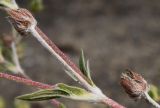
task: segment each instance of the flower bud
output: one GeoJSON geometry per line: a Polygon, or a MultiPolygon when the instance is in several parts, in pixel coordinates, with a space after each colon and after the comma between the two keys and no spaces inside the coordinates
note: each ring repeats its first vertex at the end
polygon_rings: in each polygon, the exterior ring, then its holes
{"type": "Polygon", "coordinates": [[[35,27],[37,24],[36,20],[35,19],[30,12],[26,9],[21,8],[17,9],[9,9],[7,8],[6,10],[9,15],[9,19],[10,21],[18,32],[22,35],[25,35],[29,33],[31,29],[35,27]]]}
{"type": "Polygon", "coordinates": [[[124,72],[123,74],[122,72],[121,79],[120,83],[121,85],[129,96],[134,99],[136,100],[139,99],[143,98],[145,94],[143,93],[148,92],[149,88],[149,84],[148,86],[147,82],[141,75],[130,70],[126,70],[125,74],[124,72]]]}

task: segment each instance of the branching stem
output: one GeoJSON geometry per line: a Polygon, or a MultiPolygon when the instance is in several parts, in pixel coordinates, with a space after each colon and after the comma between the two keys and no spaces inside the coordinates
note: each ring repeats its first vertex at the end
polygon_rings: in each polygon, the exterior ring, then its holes
{"type": "Polygon", "coordinates": [[[69,70],[74,74],[82,85],[87,89],[93,93],[98,94],[96,95],[100,95],[98,96],[103,98],[102,99],[101,102],[112,107],[113,108],[125,108],[125,107],[121,105],[109,98],[104,95],[99,88],[91,86],[85,79],[81,72],[71,60],[56,46],[42,31],[36,26],[34,30],[34,28],[30,31],[33,36],[46,48],[54,55],[55,55],[58,60],[69,70]]]}
{"type": "Polygon", "coordinates": [[[52,54],[64,65],[66,69],[72,73],[80,83],[85,88],[93,94],[97,96],[95,102],[102,102],[107,105],[108,105],[113,108],[123,108],[125,107],[121,105],[111,99],[110,99],[102,93],[101,89],[94,85],[92,85],[88,82],[87,77],[83,75],[79,68],[72,62],[70,58],[63,53],[46,35],[42,32],[40,28],[37,27],[37,22],[36,20],[28,10],[20,8],[20,9],[15,10],[11,9],[6,9],[6,10],[10,16],[9,18],[11,22],[14,26],[17,31],[22,35],[26,35],[29,33],[32,35],[52,54]]]}
{"type": "Polygon", "coordinates": [[[73,72],[73,73],[77,78],[82,85],[90,91],[94,90],[92,89],[93,87],[86,81],[84,76],[81,72],[79,68],[77,68],[77,67],[70,59],[70,58],[65,55],[51,40],[36,26],[35,28],[31,29],[31,33],[38,41],[56,57],[69,71],[73,72]]]}

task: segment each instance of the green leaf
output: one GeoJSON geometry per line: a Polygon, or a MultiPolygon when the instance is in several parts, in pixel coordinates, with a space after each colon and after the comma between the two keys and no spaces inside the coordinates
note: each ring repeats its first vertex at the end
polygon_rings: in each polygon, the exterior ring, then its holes
{"type": "Polygon", "coordinates": [[[65,84],[61,83],[58,84],[58,89],[59,89],[66,92],[71,95],[78,95],[76,96],[82,95],[86,93],[86,90],[83,89],[78,87],[73,86],[69,86],[65,84]]]}
{"type": "Polygon", "coordinates": [[[58,98],[62,97],[76,100],[87,100],[89,101],[94,100],[98,97],[96,95],[89,92],[81,88],[73,86],[69,86],[65,84],[60,83],[53,89],[48,89],[42,90],[29,94],[23,95],[16,98],[18,99],[30,101],[39,101],[48,100],[56,98],[58,98]]]}
{"type": "Polygon", "coordinates": [[[89,84],[94,85],[95,85],[92,80],[91,77],[91,73],[90,75],[91,71],[90,73],[89,61],[88,60],[86,65],[83,49],[81,52],[81,55],[79,61],[79,67],[81,71],[83,74],[84,75],[86,76],[86,80],[89,84]]]}
{"type": "Polygon", "coordinates": [[[88,74],[86,70],[86,67],[84,53],[82,49],[79,61],[79,67],[82,72],[86,77],[88,74]]]}
{"type": "Polygon", "coordinates": [[[31,101],[39,101],[48,100],[61,97],[64,96],[68,96],[69,94],[61,90],[54,89],[56,90],[50,89],[46,89],[44,90],[40,90],[40,91],[29,94],[24,95],[17,97],[17,99],[31,101]]]}
{"type": "Polygon", "coordinates": [[[0,0],[0,6],[1,6],[13,9],[18,9],[18,5],[17,5],[15,0],[0,0]]]}
{"type": "Polygon", "coordinates": [[[62,83],[58,83],[60,84],[57,84],[58,89],[63,91],[69,94],[69,96],[65,96],[63,97],[68,98],[76,100],[82,100],[91,101],[96,99],[98,97],[96,95],[89,92],[84,89],[78,87],[72,86],[67,85],[62,83]]]}

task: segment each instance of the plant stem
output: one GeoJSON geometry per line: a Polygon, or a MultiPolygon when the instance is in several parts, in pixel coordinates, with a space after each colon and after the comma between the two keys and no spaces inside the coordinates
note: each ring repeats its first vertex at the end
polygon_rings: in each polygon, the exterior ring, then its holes
{"type": "Polygon", "coordinates": [[[28,85],[41,89],[46,89],[51,88],[53,87],[47,84],[45,84],[38,82],[28,79],[15,76],[4,73],[0,73],[0,78],[4,78],[10,80],[11,80],[22,83],[28,85]]]}
{"type": "Polygon", "coordinates": [[[102,103],[107,105],[113,108],[126,108],[113,100],[107,97],[101,101],[102,103]]]}
{"type": "MultiPolygon", "coordinates": [[[[18,73],[16,74],[19,74],[23,76],[25,78],[16,77],[11,75],[0,73],[0,77],[8,78],[8,79],[16,81],[20,80],[19,81],[19,82],[29,84],[27,85],[38,86],[36,87],[42,89],[44,88],[45,90],[45,87],[49,87],[49,85],[44,84],[30,80],[29,76],[26,74],[20,64],[19,59],[17,53],[16,47],[16,43],[15,40],[14,40],[11,45],[12,53],[13,62],[15,63],[18,73]]],[[[15,0],[11,0],[11,4],[13,5],[7,4],[6,5],[7,7],[11,9],[18,9],[19,7],[17,4],[15,0]]],[[[53,100],[52,98],[51,103],[58,108],[60,108],[61,103],[58,101],[54,99],[53,100]]],[[[12,28],[12,33],[16,40],[17,37],[17,33],[13,27],[12,28]]],[[[7,8],[5,7],[1,8],[0,6],[0,9],[4,10],[7,8]]],[[[50,87],[52,87],[51,85],[50,87]]]]}
{"type": "MultiPolygon", "coordinates": [[[[16,30],[15,30],[13,26],[12,27],[12,34],[15,40],[12,42],[11,47],[12,51],[12,55],[13,61],[16,66],[17,70],[17,73],[15,74],[19,74],[26,79],[23,80],[27,79],[26,80],[31,82],[28,83],[33,84],[34,84],[38,86],[39,85],[41,86],[36,88],[43,89],[45,89],[45,85],[41,83],[32,81],[28,75],[26,74],[20,64],[17,52],[16,46],[16,42],[21,41],[19,40],[18,39],[18,34],[16,30]],[[41,87],[43,88],[40,88],[41,87]]],[[[58,108],[60,108],[61,103],[58,101],[54,99],[51,100],[51,104],[52,104],[58,108]]],[[[52,89],[52,86],[51,87],[52,89]]]]}
{"type": "MultiPolygon", "coordinates": [[[[17,82],[22,83],[26,85],[32,86],[40,89],[52,89],[57,85],[50,85],[38,82],[28,79],[15,76],[4,73],[0,73],[0,78],[6,78],[4,79],[12,80],[17,82]]],[[[113,100],[106,97],[106,98],[101,101],[102,103],[108,105],[113,108],[125,108],[125,107],[119,104],[113,100]]],[[[52,103],[59,108],[61,104],[60,102],[53,99],[52,101],[51,99],[51,103],[52,103]]],[[[157,108],[159,108],[158,106],[157,108]]]]}
{"type": "Polygon", "coordinates": [[[56,57],[68,70],[69,71],[74,75],[81,84],[82,85],[89,91],[95,95],[97,96],[97,100],[94,101],[96,102],[102,102],[107,105],[108,105],[113,108],[124,108],[123,106],[118,104],[117,102],[113,101],[104,95],[100,89],[96,86],[94,86],[90,85],[86,78],[82,73],[78,67],[71,61],[69,57],[68,57],[52,42],[37,26],[37,22],[30,12],[28,10],[20,8],[21,9],[15,10],[10,10],[8,9],[6,10],[10,16],[10,20],[11,22],[19,33],[22,35],[26,35],[28,33],[32,34],[40,43],[56,57]]]}
{"type": "Polygon", "coordinates": [[[12,27],[12,34],[14,39],[12,43],[11,43],[12,57],[12,58],[17,70],[16,74],[20,74],[21,75],[25,78],[30,79],[29,77],[24,71],[20,63],[17,52],[16,42],[21,41],[19,40],[18,39],[18,34],[16,30],[15,30],[13,26],[12,27]]]}
{"type": "Polygon", "coordinates": [[[81,72],[79,68],[70,60],[70,58],[65,55],[51,40],[36,26],[34,29],[31,29],[31,33],[38,41],[56,57],[69,71],[73,72],[73,73],[77,78],[82,85],[90,91],[93,91],[93,87],[86,81],[84,76],[81,72]]]}
{"type": "Polygon", "coordinates": [[[149,96],[148,92],[146,92],[144,97],[146,101],[147,101],[155,107],[158,108],[160,108],[160,105],[149,96]]]}
{"type": "Polygon", "coordinates": [[[26,76],[23,69],[22,68],[19,62],[19,59],[17,53],[15,42],[12,42],[11,47],[12,51],[12,55],[13,61],[16,66],[17,70],[17,75],[19,73],[26,76]]]}
{"type": "MultiPolygon", "coordinates": [[[[47,89],[52,88],[52,89],[56,86],[54,85],[50,86],[52,85],[50,85],[38,82],[28,79],[15,76],[4,73],[0,73],[0,78],[4,78],[10,80],[11,80],[22,83],[26,85],[32,86],[40,89],[47,89]]],[[[53,100],[52,98],[51,103],[57,107],[58,108],[60,108],[61,103],[58,101],[54,99],[53,100]]]]}
{"type": "Polygon", "coordinates": [[[36,25],[35,29],[32,29],[31,32],[32,35],[46,48],[54,55],[55,55],[60,62],[75,75],[81,84],[90,91],[91,91],[91,92],[103,97],[102,102],[103,103],[112,107],[113,108],[125,108],[125,107],[119,104],[111,99],[107,98],[101,91],[99,88],[94,87],[90,85],[89,84],[85,79],[81,72],[71,60],[56,46],[37,26],[36,25]]]}

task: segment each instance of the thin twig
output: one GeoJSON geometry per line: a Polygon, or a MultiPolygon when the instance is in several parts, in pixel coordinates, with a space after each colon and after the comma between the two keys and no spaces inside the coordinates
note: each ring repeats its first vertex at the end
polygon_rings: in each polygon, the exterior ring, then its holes
{"type": "Polygon", "coordinates": [[[146,101],[147,101],[151,104],[157,108],[160,108],[160,105],[149,96],[148,92],[146,92],[144,97],[146,101]]]}
{"type": "Polygon", "coordinates": [[[113,100],[107,97],[101,101],[102,103],[110,106],[113,108],[126,108],[113,100]]]}
{"type": "Polygon", "coordinates": [[[69,71],[73,72],[73,73],[77,78],[82,85],[89,90],[90,90],[91,92],[93,87],[90,85],[89,84],[84,78],[84,76],[81,72],[79,68],[77,68],[77,66],[71,61],[69,57],[67,57],[54,43],[40,30],[36,25],[36,28],[31,30],[32,35],[47,49],[55,56],[56,56],[56,57],[69,71]]]}
{"type": "Polygon", "coordinates": [[[22,68],[20,64],[19,59],[17,53],[15,42],[12,42],[11,47],[12,51],[12,55],[13,61],[16,66],[17,70],[17,75],[19,73],[26,76],[23,69],[22,68]]]}
{"type": "Polygon", "coordinates": [[[21,65],[18,57],[16,43],[17,42],[21,40],[18,40],[18,34],[16,30],[15,30],[13,26],[12,27],[12,34],[14,39],[12,43],[11,44],[12,55],[12,59],[15,65],[17,70],[16,74],[20,74],[21,75],[25,78],[31,79],[30,78],[27,74],[26,74],[21,65]]]}
{"type": "MultiPolygon", "coordinates": [[[[28,79],[15,76],[4,73],[0,73],[0,78],[3,78],[14,81],[25,84],[26,85],[32,86],[37,88],[40,89],[49,89],[49,88],[53,89],[56,85],[50,85],[38,82],[28,79]]],[[[54,99],[53,100],[52,98],[51,103],[58,108],[60,108],[61,104],[60,102],[54,99]]]]}
{"type": "MultiPolygon", "coordinates": [[[[11,47],[13,55],[12,55],[14,63],[15,63],[18,73],[16,74],[19,74],[23,76],[25,78],[30,82],[32,83],[30,84],[39,85],[42,83],[34,82],[31,80],[29,80],[30,78],[24,71],[21,66],[19,61],[17,53],[16,48],[15,42],[12,42],[11,47]]],[[[53,105],[57,106],[57,108],[59,108],[61,104],[60,102],[54,99],[52,99],[51,102],[53,105]]],[[[43,88],[39,88],[41,89],[45,89],[45,86],[43,85],[39,86],[43,88]]]]}
{"type": "Polygon", "coordinates": [[[11,80],[25,84],[31,86],[41,89],[44,89],[53,88],[54,86],[53,87],[47,84],[45,84],[38,82],[28,79],[19,77],[12,75],[11,75],[4,73],[0,73],[0,78],[4,78],[10,80],[11,80]]]}

